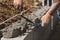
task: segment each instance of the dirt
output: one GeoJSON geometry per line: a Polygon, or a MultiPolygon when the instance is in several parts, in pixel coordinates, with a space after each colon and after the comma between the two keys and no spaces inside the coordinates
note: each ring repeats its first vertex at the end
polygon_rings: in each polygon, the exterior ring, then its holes
{"type": "MultiPolygon", "coordinates": [[[[16,15],[17,14],[22,11],[19,11],[19,9],[17,9],[14,7],[14,5],[13,5],[13,0],[0,0],[0,23],[6,21],[8,19],[16,15]]],[[[30,7],[34,6],[34,1],[31,1],[31,0],[25,0],[23,1],[23,10],[25,8],[25,9],[32,8],[26,12],[25,14],[22,15],[27,16],[30,15],[30,13],[32,13],[36,8],[33,7],[33,8],[30,7]],[[33,2],[33,3],[32,2],[33,2]]],[[[7,26],[11,25],[13,22],[16,22],[17,20],[21,20],[21,17],[20,16],[18,16],[4,23],[4,24],[2,24],[2,25],[5,25],[6,28],[7,26]]],[[[1,29],[1,27],[0,28],[1,29]]],[[[38,2],[38,1],[37,2],[38,2]]],[[[41,2],[40,3],[41,3],[41,2]]],[[[1,25],[0,25],[1,26],[1,25]]]]}

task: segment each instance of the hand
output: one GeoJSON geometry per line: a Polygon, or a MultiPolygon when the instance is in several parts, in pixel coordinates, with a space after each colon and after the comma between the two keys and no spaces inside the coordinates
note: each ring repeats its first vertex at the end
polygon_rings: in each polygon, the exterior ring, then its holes
{"type": "Polygon", "coordinates": [[[41,18],[42,24],[43,26],[47,25],[49,22],[51,18],[51,15],[50,14],[46,14],[41,18]]]}
{"type": "Polygon", "coordinates": [[[22,4],[22,0],[14,0],[13,3],[13,4],[15,8],[19,8],[22,4]]]}

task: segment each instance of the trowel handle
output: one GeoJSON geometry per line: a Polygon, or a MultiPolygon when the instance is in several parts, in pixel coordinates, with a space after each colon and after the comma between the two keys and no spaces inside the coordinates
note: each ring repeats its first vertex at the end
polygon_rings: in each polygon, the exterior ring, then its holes
{"type": "Polygon", "coordinates": [[[36,25],[38,27],[42,27],[42,23],[41,22],[37,22],[36,25]]]}
{"type": "Polygon", "coordinates": [[[37,18],[35,20],[35,25],[38,27],[43,27],[43,24],[41,20],[37,18]]]}

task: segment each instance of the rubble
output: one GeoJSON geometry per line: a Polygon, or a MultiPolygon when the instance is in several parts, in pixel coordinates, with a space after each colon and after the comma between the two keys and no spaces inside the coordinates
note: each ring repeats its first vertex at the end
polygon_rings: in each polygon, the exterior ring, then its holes
{"type": "MultiPolygon", "coordinates": [[[[2,31],[2,34],[4,38],[13,38],[16,37],[20,35],[21,36],[21,35],[24,35],[24,33],[26,33],[27,31],[30,31],[28,29],[31,29],[32,26],[33,26],[32,24],[29,23],[30,25],[28,25],[28,21],[25,20],[24,18],[22,18],[20,15],[13,18],[14,18],[4,23],[3,26],[2,25],[0,25],[0,30],[2,31]],[[31,27],[30,27],[31,26],[31,27]],[[2,27],[2,28],[1,28],[2,27]]],[[[20,11],[19,9],[15,9],[13,5],[13,1],[12,0],[2,0],[0,1],[0,21],[1,23],[5,21],[8,19],[16,15],[16,14],[18,14],[23,11],[20,11]]],[[[31,2],[35,2],[30,0],[25,0],[23,1],[23,9],[27,10],[26,9],[31,8],[29,10],[24,13],[22,15],[26,17],[28,17],[29,19],[31,18],[32,21],[34,19],[34,15],[30,14],[38,9],[34,7],[34,3],[31,2]],[[31,17],[33,16],[33,19],[31,17]],[[26,9],[25,9],[26,8],[26,9]],[[29,15],[30,15],[30,16],[29,15]],[[32,16],[31,16],[32,15],[32,16]],[[31,16],[31,17],[30,17],[31,16]],[[30,17],[30,18],[29,18],[30,17]]],[[[37,5],[37,6],[42,6],[42,5],[40,5],[41,3],[37,1],[37,3],[40,3],[35,5],[35,6],[37,5]]]]}

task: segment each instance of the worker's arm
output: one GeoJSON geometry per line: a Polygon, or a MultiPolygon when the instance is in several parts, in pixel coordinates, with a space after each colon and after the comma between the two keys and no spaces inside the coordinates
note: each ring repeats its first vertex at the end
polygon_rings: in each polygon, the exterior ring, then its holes
{"type": "Polygon", "coordinates": [[[22,4],[22,1],[24,0],[13,0],[13,6],[14,4],[15,8],[19,8],[22,4]]]}
{"type": "Polygon", "coordinates": [[[54,3],[53,3],[51,7],[47,13],[45,14],[49,14],[52,15],[56,10],[59,6],[60,4],[60,2],[56,2],[54,3]]]}
{"type": "Polygon", "coordinates": [[[41,18],[42,22],[44,25],[49,23],[49,22],[51,18],[51,16],[56,10],[59,6],[60,5],[60,1],[59,3],[60,0],[57,1],[54,3],[53,3],[51,7],[45,15],[41,18]]]}

